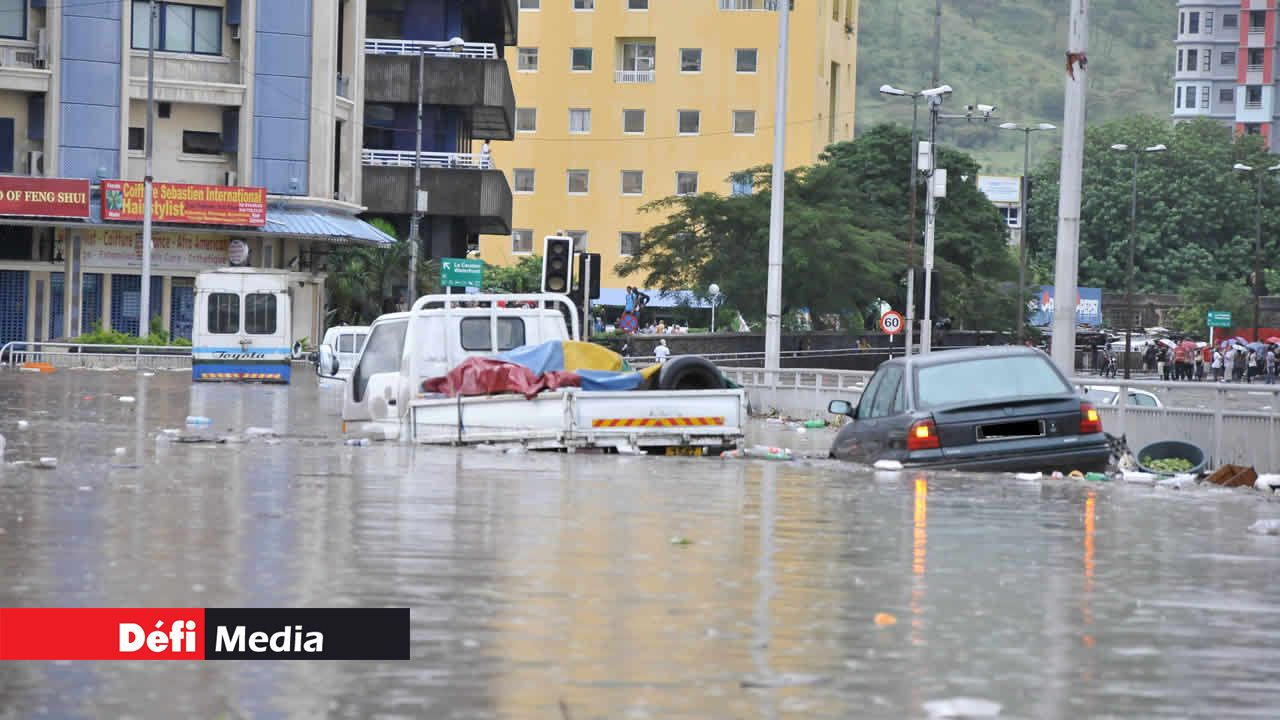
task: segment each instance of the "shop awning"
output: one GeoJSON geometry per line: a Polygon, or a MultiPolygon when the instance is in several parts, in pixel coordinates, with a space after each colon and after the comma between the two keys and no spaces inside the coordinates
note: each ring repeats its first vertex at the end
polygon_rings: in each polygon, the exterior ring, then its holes
{"type": "MultiPolygon", "coordinates": [[[[651,298],[647,306],[651,308],[672,308],[682,306],[687,306],[697,308],[709,308],[710,304],[705,298],[699,297],[690,291],[677,291],[665,294],[660,291],[641,290],[651,298]]],[[[614,288],[601,288],[600,298],[592,303],[599,305],[625,307],[626,290],[614,288]]]]}

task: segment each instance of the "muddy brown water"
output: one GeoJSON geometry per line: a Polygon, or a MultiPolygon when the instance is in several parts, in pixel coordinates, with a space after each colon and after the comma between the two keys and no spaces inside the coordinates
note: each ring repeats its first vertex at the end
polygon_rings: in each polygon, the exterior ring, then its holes
{"type": "MultiPolygon", "coordinates": [[[[1280,503],[1251,491],[1203,487],[1182,491],[1108,484],[1016,480],[1012,475],[880,473],[824,460],[789,462],[548,454],[507,455],[467,449],[341,445],[335,389],[302,374],[291,387],[192,385],[186,373],[63,371],[48,375],[0,371],[0,431],[7,439],[0,484],[0,606],[289,607],[407,606],[413,609],[411,662],[0,663],[0,718],[769,718],[928,717],[929,703],[969,697],[999,704],[1001,718],[1142,717],[1276,718],[1280,712],[1280,538],[1245,534],[1251,522],[1280,516],[1280,503]],[[180,428],[188,413],[212,417],[216,434],[243,435],[249,427],[273,427],[282,437],[224,444],[156,441],[163,428],[180,428]],[[58,468],[39,471],[20,462],[56,455],[58,468]]],[[[752,429],[754,440],[821,454],[831,434],[762,424],[752,429]]]]}

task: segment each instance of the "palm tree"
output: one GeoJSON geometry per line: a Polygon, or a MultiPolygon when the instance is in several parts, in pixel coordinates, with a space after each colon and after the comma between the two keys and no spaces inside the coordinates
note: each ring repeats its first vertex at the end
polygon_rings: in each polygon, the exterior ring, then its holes
{"type": "MultiPolygon", "coordinates": [[[[366,324],[382,314],[384,300],[391,298],[394,285],[398,282],[406,282],[410,251],[407,239],[398,239],[394,245],[377,247],[351,245],[336,248],[329,254],[327,287],[329,298],[328,324],[366,324]]],[[[439,281],[438,263],[420,252],[417,275],[420,291],[426,293],[438,289],[439,281]]],[[[395,227],[384,219],[376,218],[370,221],[371,225],[394,237],[396,233],[395,227]]]]}

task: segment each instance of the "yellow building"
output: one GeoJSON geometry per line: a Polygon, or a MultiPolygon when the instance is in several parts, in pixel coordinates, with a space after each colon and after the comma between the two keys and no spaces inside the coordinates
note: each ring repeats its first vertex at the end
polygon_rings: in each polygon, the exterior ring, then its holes
{"type": "MultiPolygon", "coordinates": [[[[517,106],[515,142],[495,147],[494,162],[507,173],[514,196],[512,237],[482,236],[481,255],[488,263],[509,264],[530,253],[541,253],[542,238],[561,229],[579,239],[579,247],[603,255],[605,289],[640,283],[638,276],[624,281],[612,268],[638,244],[639,236],[660,219],[639,209],[648,202],[681,192],[735,193],[734,172],[772,161],[778,17],[772,0],[519,0],[520,46],[507,54],[517,106]]],[[[786,163],[789,168],[813,162],[830,142],[852,139],[854,123],[857,0],[806,0],[794,4],[790,22],[789,95],[786,163]]]]}

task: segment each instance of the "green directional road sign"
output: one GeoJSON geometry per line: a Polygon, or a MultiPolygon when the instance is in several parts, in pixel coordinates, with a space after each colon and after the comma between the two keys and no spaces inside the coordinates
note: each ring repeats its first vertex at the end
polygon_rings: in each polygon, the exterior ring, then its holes
{"type": "Polygon", "coordinates": [[[1217,328],[1228,328],[1232,327],[1232,313],[1225,311],[1209,311],[1207,314],[1207,326],[1217,328]]]}
{"type": "Polygon", "coordinates": [[[484,262],[480,260],[456,258],[442,258],[441,263],[441,284],[445,287],[467,287],[482,288],[484,262]]]}

